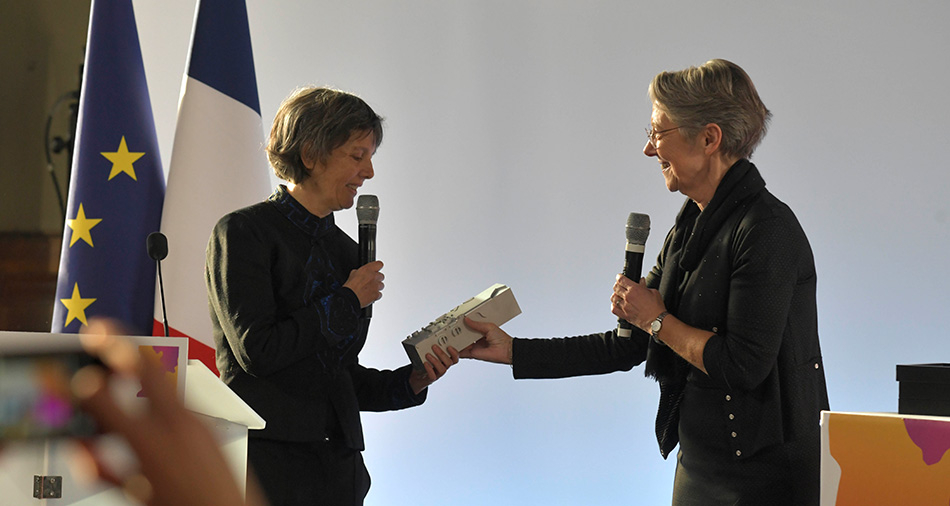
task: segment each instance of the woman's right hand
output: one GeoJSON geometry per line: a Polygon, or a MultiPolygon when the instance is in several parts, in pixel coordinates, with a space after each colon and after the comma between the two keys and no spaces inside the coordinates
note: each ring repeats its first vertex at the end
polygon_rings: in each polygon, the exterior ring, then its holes
{"type": "Polygon", "coordinates": [[[364,308],[381,298],[384,286],[383,282],[384,276],[381,271],[383,264],[381,261],[374,261],[366,264],[358,269],[351,271],[347,280],[343,286],[350,289],[355,293],[359,300],[361,308],[364,308]]]}
{"type": "Polygon", "coordinates": [[[490,362],[508,364],[512,364],[512,337],[493,323],[475,321],[465,316],[464,322],[467,326],[483,335],[482,338],[460,352],[460,358],[471,358],[490,362]]]}

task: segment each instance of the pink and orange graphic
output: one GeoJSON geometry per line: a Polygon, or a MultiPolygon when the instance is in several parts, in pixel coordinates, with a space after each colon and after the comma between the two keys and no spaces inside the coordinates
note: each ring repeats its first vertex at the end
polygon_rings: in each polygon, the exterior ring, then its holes
{"type": "MultiPolygon", "coordinates": [[[[177,386],[178,376],[179,347],[174,346],[139,346],[140,350],[147,359],[160,363],[165,373],[166,380],[170,382],[173,386],[177,386]]],[[[141,390],[136,397],[145,397],[141,390]]]]}
{"type": "Polygon", "coordinates": [[[950,446],[950,420],[842,413],[833,413],[828,418],[828,450],[841,469],[835,505],[933,505],[950,506],[950,458],[946,454],[950,446]]]}

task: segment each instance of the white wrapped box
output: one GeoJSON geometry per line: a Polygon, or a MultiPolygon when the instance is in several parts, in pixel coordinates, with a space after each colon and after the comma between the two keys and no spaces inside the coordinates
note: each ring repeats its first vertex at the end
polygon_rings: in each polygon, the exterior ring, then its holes
{"type": "Polygon", "coordinates": [[[506,285],[496,284],[456,307],[402,341],[404,347],[414,367],[418,369],[424,369],[425,355],[432,352],[432,346],[437,345],[445,351],[449,345],[460,351],[480,339],[482,335],[467,327],[464,322],[465,315],[475,321],[484,321],[502,325],[522,312],[512,292],[506,285]]]}

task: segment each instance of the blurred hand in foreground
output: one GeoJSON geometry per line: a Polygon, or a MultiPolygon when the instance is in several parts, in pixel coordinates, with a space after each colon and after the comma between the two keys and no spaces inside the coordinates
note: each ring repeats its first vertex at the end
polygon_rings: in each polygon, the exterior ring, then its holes
{"type": "MultiPolygon", "coordinates": [[[[140,352],[136,345],[120,337],[124,333],[121,326],[109,321],[92,321],[82,332],[81,341],[88,352],[99,357],[109,370],[96,366],[89,366],[78,371],[72,381],[72,388],[81,405],[97,422],[104,432],[117,434],[126,440],[138,459],[140,468],[137,473],[107,468],[88,445],[84,446],[87,453],[84,458],[99,478],[121,487],[132,498],[150,506],[227,506],[245,504],[245,500],[210,430],[182,404],[173,385],[166,378],[160,364],[140,352]],[[118,406],[112,396],[110,378],[113,374],[139,379],[147,401],[147,408],[140,413],[128,413],[118,406]]],[[[248,479],[246,505],[263,506],[266,502],[253,481],[248,479]]]]}

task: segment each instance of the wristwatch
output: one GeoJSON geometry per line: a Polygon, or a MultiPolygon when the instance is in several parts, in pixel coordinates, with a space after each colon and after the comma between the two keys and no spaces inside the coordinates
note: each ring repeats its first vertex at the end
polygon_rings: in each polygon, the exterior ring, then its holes
{"type": "Polygon", "coordinates": [[[654,339],[658,339],[658,335],[662,327],[662,322],[664,318],[670,314],[668,311],[663,311],[651,324],[651,334],[654,339]]]}

